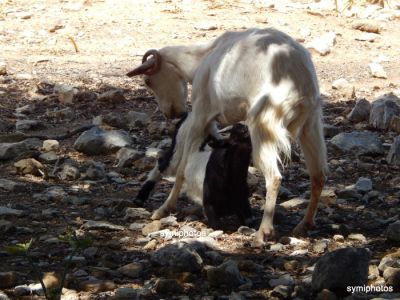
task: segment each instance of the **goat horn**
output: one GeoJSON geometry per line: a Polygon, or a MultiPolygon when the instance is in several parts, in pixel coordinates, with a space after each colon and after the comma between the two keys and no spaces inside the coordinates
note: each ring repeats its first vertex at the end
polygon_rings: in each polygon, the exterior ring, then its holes
{"type": "Polygon", "coordinates": [[[156,50],[152,49],[147,51],[144,55],[142,59],[142,65],[127,73],[126,75],[130,77],[143,74],[149,75],[153,75],[159,71],[161,67],[161,57],[160,53],[156,50]],[[154,56],[152,58],[148,59],[146,59],[150,56],[154,56]]]}

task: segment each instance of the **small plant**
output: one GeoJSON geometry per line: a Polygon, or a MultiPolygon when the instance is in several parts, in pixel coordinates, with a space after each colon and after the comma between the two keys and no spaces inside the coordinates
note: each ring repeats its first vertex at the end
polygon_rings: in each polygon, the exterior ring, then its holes
{"type": "Polygon", "coordinates": [[[29,254],[29,252],[34,241],[32,237],[28,243],[22,243],[14,245],[9,245],[5,247],[5,251],[12,255],[21,256],[26,257],[29,262],[35,277],[40,283],[46,300],[59,300],[61,297],[62,289],[64,285],[67,273],[69,272],[71,262],[73,257],[79,249],[83,249],[88,247],[92,244],[92,240],[89,238],[78,238],[74,230],[68,228],[65,234],[58,237],[60,241],[67,243],[72,247],[72,251],[69,256],[64,265],[63,272],[61,277],[61,281],[58,287],[52,288],[48,290],[42,278],[42,274],[38,270],[32,258],[29,254]]]}

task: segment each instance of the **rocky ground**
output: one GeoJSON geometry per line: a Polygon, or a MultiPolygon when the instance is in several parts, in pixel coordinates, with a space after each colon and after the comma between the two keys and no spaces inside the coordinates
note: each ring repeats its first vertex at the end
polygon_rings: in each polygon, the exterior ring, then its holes
{"type": "MultiPolygon", "coordinates": [[[[400,298],[400,207],[400,70],[398,65],[400,42],[400,5],[394,1],[385,2],[385,8],[360,2],[345,9],[339,0],[339,12],[335,12],[334,1],[283,1],[273,4],[261,1],[182,1],[0,1],[0,192],[0,299],[44,299],[37,274],[46,273],[44,281],[49,289],[59,285],[66,262],[72,253],[62,299],[343,299],[400,298]],[[179,202],[177,214],[158,221],[150,221],[150,213],[166,199],[172,184],[164,179],[144,207],[138,207],[132,202],[159,152],[169,144],[173,125],[158,111],[154,99],[145,89],[139,78],[129,79],[123,75],[139,62],[145,50],[171,44],[184,44],[209,40],[225,31],[274,26],[294,36],[312,51],[324,98],[325,137],[327,142],[330,172],[316,220],[317,227],[305,238],[295,238],[289,233],[302,218],[309,194],[309,180],[298,147],[294,146],[293,161],[286,167],[275,220],[278,236],[262,249],[252,249],[250,245],[254,228],[238,227],[235,218],[227,219],[223,232],[208,229],[200,209],[186,199],[179,202]],[[393,292],[357,293],[349,296],[345,288],[360,285],[393,288],[393,292]],[[28,257],[8,253],[7,247],[32,240],[28,257]],[[74,242],[73,234],[81,243],[77,250],[74,242]]],[[[257,170],[252,170],[250,199],[255,216],[260,220],[265,192],[263,180],[257,170]]]]}

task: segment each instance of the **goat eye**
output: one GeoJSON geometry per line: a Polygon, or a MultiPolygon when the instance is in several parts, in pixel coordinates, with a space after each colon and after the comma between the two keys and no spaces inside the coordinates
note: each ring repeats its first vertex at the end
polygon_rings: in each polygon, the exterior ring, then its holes
{"type": "Polygon", "coordinates": [[[146,80],[145,78],[145,84],[150,87],[151,85],[151,80],[147,78],[146,80]]]}

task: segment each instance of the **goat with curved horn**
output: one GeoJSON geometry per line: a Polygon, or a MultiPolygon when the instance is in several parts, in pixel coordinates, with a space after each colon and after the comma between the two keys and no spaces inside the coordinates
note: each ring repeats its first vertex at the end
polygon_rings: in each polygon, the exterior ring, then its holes
{"type": "Polygon", "coordinates": [[[158,50],[152,49],[147,51],[144,55],[142,59],[142,65],[127,73],[126,75],[130,77],[143,74],[148,75],[153,75],[159,71],[161,67],[161,56],[158,50]],[[153,56],[149,59],[146,59],[150,56],[153,56]]]}

